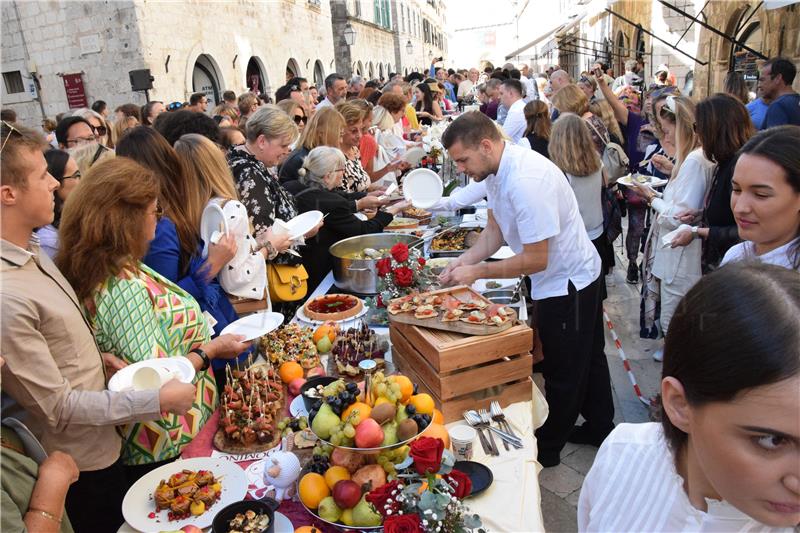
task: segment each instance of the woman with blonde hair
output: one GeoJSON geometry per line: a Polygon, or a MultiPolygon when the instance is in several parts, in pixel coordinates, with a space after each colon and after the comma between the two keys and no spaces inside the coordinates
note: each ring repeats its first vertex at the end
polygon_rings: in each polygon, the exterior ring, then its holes
{"type": "Polygon", "coordinates": [[[116,152],[100,144],[91,143],[93,144],[83,144],[66,150],[75,161],[81,174],[85,175],[94,164],[106,158],[113,158],[116,152]]]}
{"type": "Polygon", "coordinates": [[[127,132],[139,125],[139,122],[137,118],[132,116],[125,116],[118,119],[114,122],[113,135],[116,144],[118,144],[127,132]]]}
{"type": "Polygon", "coordinates": [[[559,114],[564,113],[572,113],[577,115],[587,122],[591,132],[595,148],[599,154],[602,154],[606,145],[610,140],[609,133],[601,118],[590,111],[589,104],[589,100],[584,92],[574,84],[569,84],[556,92],[551,99],[554,107],[558,110],[559,114]]]}
{"type": "MultiPolygon", "coordinates": [[[[614,263],[613,249],[605,235],[602,203],[603,187],[606,181],[601,160],[596,151],[591,149],[593,144],[589,129],[584,120],[572,113],[563,113],[553,125],[549,143],[550,158],[565,174],[575,194],[581,217],[590,240],[597,250],[603,263],[603,272],[608,272],[614,263]]],[[[601,277],[601,287],[602,299],[606,297],[605,279],[601,277]]]]}
{"type": "Polygon", "coordinates": [[[362,133],[362,125],[365,114],[362,107],[349,101],[338,101],[335,108],[344,119],[345,124],[339,146],[346,158],[344,175],[339,190],[346,193],[365,193],[369,190],[374,190],[378,188],[377,184],[373,185],[369,175],[361,164],[359,147],[362,133]]]}
{"type": "Polygon", "coordinates": [[[279,102],[276,105],[292,118],[297,127],[301,136],[309,120],[307,114],[305,107],[290,98],[279,102]]]}
{"type": "Polygon", "coordinates": [[[344,119],[338,111],[331,105],[318,110],[305,126],[303,131],[293,150],[279,167],[278,176],[282,183],[299,178],[298,170],[302,167],[304,159],[312,149],[318,146],[327,146],[338,147],[346,124],[344,119]]]}
{"type": "MultiPolygon", "coordinates": [[[[665,139],[676,147],[676,161],[669,180],[663,194],[657,193],[650,187],[634,182],[635,189],[652,208],[654,217],[645,251],[643,299],[645,298],[645,327],[656,320],[656,302],[660,302],[660,315],[659,322],[662,333],[666,335],[670,321],[679,301],[701,277],[702,244],[699,238],[684,247],[671,248],[662,246],[663,237],[681,226],[678,216],[688,211],[698,211],[703,208],[705,196],[712,179],[714,164],[706,158],[695,130],[695,103],[687,97],[669,95],[666,99],[658,117],[665,139]]],[[[659,350],[653,355],[656,360],[661,361],[663,351],[659,350]]],[[[693,225],[692,232],[696,233],[698,227],[693,225]]]]}
{"type": "Polygon", "coordinates": [[[315,237],[308,240],[302,252],[309,275],[309,290],[317,286],[332,268],[332,258],[328,250],[331,245],[342,239],[358,235],[382,232],[384,227],[392,221],[393,216],[409,204],[404,202],[376,212],[372,218],[365,220],[356,217],[350,202],[335,191],[341,187],[347,161],[342,151],[334,147],[321,146],[313,149],[305,159],[300,179],[288,183],[287,187],[294,197],[301,212],[319,210],[326,214],[325,225],[315,237]]]}
{"type": "Polygon", "coordinates": [[[224,335],[210,341],[211,328],[197,301],[187,292],[142,262],[150,242],[155,236],[158,219],[163,213],[158,201],[161,181],[153,172],[125,156],[97,163],[87,174],[66,203],[62,219],[62,246],[56,259],[59,268],[74,289],[93,327],[99,348],[130,364],[145,360],[184,355],[194,367],[195,400],[184,416],[165,413],[155,421],[137,422],[123,427],[124,441],[122,456],[130,484],[149,471],[177,458],[210,418],[217,405],[217,392],[209,366],[209,361],[232,356],[249,348],[233,335],[224,335]]]}
{"type": "Polygon", "coordinates": [[[524,141],[521,140],[520,144],[527,143],[530,148],[545,157],[550,158],[548,147],[552,126],[550,118],[550,112],[547,104],[540,100],[532,100],[526,104],[523,110],[527,125],[523,137],[524,141]]]}
{"type": "Polygon", "coordinates": [[[590,112],[601,119],[607,130],[611,141],[619,145],[623,146],[623,136],[619,124],[615,118],[614,111],[609,103],[603,99],[599,99],[590,104],[590,112]]]}

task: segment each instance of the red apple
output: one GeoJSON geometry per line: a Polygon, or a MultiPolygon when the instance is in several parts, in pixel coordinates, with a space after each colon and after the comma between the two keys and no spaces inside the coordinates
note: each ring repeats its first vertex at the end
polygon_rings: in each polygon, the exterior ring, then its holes
{"type": "Polygon", "coordinates": [[[186,533],[203,533],[202,529],[201,529],[194,525],[186,525],[181,528],[181,531],[183,531],[186,533]]]}
{"type": "Polygon", "coordinates": [[[354,452],[350,452],[340,448],[336,448],[331,452],[330,463],[335,466],[344,466],[351,474],[358,470],[365,463],[365,456],[354,452]]]}
{"type": "Polygon", "coordinates": [[[372,448],[380,446],[384,439],[384,433],[380,425],[373,418],[368,418],[363,420],[356,426],[355,443],[358,448],[372,448]]]}
{"type": "Polygon", "coordinates": [[[288,387],[289,392],[293,395],[296,396],[300,394],[300,390],[302,386],[306,383],[306,379],[302,378],[297,378],[289,382],[288,387]]]}
{"type": "Polygon", "coordinates": [[[308,370],[307,373],[306,378],[309,379],[316,376],[325,376],[326,374],[324,368],[320,366],[318,366],[308,370]]]}
{"type": "Polygon", "coordinates": [[[353,474],[352,481],[361,487],[368,484],[370,490],[376,489],[386,484],[387,480],[386,474],[382,466],[377,464],[371,464],[363,467],[353,474]]]}
{"type": "Polygon", "coordinates": [[[335,502],[341,509],[350,509],[356,506],[360,500],[362,495],[360,486],[355,482],[351,480],[340,480],[334,485],[333,496],[335,502]]]}

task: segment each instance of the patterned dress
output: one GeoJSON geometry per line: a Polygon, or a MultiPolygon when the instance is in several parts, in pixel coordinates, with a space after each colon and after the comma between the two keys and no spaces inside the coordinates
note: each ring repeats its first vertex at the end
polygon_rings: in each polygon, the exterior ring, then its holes
{"type": "MultiPolygon", "coordinates": [[[[129,364],[148,359],[184,355],[193,349],[209,341],[209,328],[197,302],[185,291],[139,261],[136,269],[127,266],[118,275],[110,277],[95,291],[89,304],[89,318],[96,332],[97,341],[102,351],[113,353],[129,364]]],[[[217,407],[217,392],[213,374],[203,371],[196,374],[194,382],[197,388],[197,394],[191,409],[183,416],[166,413],[162,419],[130,424],[124,427],[124,444],[122,456],[126,465],[138,465],[167,460],[178,456],[186,445],[190,443],[217,407]]]]}
{"type": "MultiPolygon", "coordinates": [[[[250,217],[254,237],[258,242],[262,242],[263,236],[277,217],[287,222],[299,214],[293,198],[280,183],[274,172],[248,152],[240,148],[232,148],[227,155],[229,165],[231,169],[240,199],[250,217]]],[[[270,262],[281,264],[295,264],[299,262],[296,257],[290,254],[282,253],[270,262]]]]}
{"type": "Polygon", "coordinates": [[[362,192],[366,192],[371,182],[370,178],[366,171],[363,167],[360,160],[360,152],[358,148],[353,148],[352,153],[346,157],[345,168],[342,184],[338,190],[349,193],[362,192]]]}

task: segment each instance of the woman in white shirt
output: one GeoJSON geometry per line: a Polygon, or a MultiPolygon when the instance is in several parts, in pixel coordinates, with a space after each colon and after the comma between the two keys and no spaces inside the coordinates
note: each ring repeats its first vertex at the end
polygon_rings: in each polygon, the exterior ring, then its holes
{"type": "MultiPolygon", "coordinates": [[[[236,255],[219,271],[218,278],[221,286],[226,293],[237,297],[255,300],[260,300],[266,297],[267,291],[266,260],[273,259],[290,246],[291,242],[287,235],[276,235],[270,228],[259,243],[251,234],[247,210],[239,200],[230,170],[221,151],[214,143],[202,135],[188,134],[182,136],[175,144],[174,149],[189,173],[197,178],[200,182],[208,201],[204,210],[202,227],[210,212],[212,203],[222,210],[228,231],[237,241],[236,255]]],[[[211,235],[203,235],[205,241],[211,235]]]]}
{"type": "MultiPolygon", "coordinates": [[[[705,157],[694,129],[694,103],[688,98],[680,96],[668,96],[659,116],[661,127],[668,140],[676,146],[676,163],[662,197],[650,187],[633,182],[637,192],[642,195],[654,211],[655,218],[650,231],[646,253],[643,296],[646,300],[652,296],[660,300],[660,324],[662,332],[666,335],[670,321],[679,301],[701,277],[702,242],[697,238],[685,247],[673,248],[663,245],[663,237],[682,226],[676,215],[689,210],[699,210],[703,208],[705,196],[713,174],[714,164],[705,157]]],[[[661,359],[662,349],[653,354],[656,361],[661,359]]]]}
{"type": "Polygon", "coordinates": [[[718,532],[794,531],[800,520],[800,339],[800,275],[796,272],[768,264],[742,263],[725,266],[701,279],[685,296],[676,310],[666,341],[661,388],[662,423],[621,424],[605,439],[582,486],[578,507],[578,531],[651,532],[699,531],[718,532]]]}
{"type": "MultiPolygon", "coordinates": [[[[589,238],[603,261],[603,273],[608,272],[614,262],[613,250],[605,237],[602,204],[602,190],[605,180],[602,161],[594,148],[594,144],[588,126],[577,114],[563,112],[553,126],[548,147],[551,159],[566,175],[576,197],[581,217],[589,238]]],[[[601,279],[601,293],[604,300],[606,296],[604,275],[601,279]]]]}
{"type": "Polygon", "coordinates": [[[721,263],[753,259],[795,270],[800,269],[800,149],[800,126],[781,126],[766,130],[753,137],[741,149],[732,180],[731,206],[738,228],[739,236],[745,241],[730,248],[721,263]]]}

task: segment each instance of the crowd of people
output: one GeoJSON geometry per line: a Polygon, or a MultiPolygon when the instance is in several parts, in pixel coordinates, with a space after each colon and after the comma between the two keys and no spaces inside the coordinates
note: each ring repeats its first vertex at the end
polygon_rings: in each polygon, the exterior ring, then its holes
{"type": "Polygon", "coordinates": [[[705,498],[720,496],[754,520],[773,526],[800,522],[798,475],[784,468],[797,454],[798,424],[778,417],[799,414],[786,385],[797,387],[800,244],[800,98],[791,88],[796,72],[792,62],[778,57],[762,65],[757,98],[751,102],[732,72],[726,91],[696,102],[679,90],[665,65],[646,84],[642,63],[631,61],[617,78],[599,61],[576,80],[556,65],[537,75],[527,65],[455,71],[434,66],[428,72],[371,81],[331,74],[320,88],[294,77],[276,91],[274,104],[261,94],[224,92],[222,103],[210,110],[207,94],[193,93],[188,102],[124,104],[111,111],[103,100],[42,123],[42,132],[19,125],[12,110],[2,111],[2,357],[3,416],[22,419],[51,454],[37,470],[19,449],[3,446],[3,475],[20,480],[13,488],[3,484],[3,527],[45,531],[106,531],[122,523],[121,503],[126,490],[144,474],[180,456],[216,408],[227,365],[247,358],[253,348],[240,337],[218,333],[238,318],[237,307],[245,301],[291,316],[333,267],[328,248],[340,239],[382,231],[409,204],[389,201],[383,193],[410,168],[403,154],[421,144],[421,127],[452,119],[441,140],[450,158],[472,181],[434,207],[450,211],[488,199],[488,223],[475,246],[447,266],[439,279],[446,284],[527,275],[545,360],[534,369],[543,373],[550,415],[537,433],[539,462],[546,468],[557,465],[566,442],[604,445],[581,497],[581,524],[585,529],[681,529],[669,520],[690,508],[705,511],[705,498]],[[628,218],[624,238],[626,281],[641,285],[640,332],[643,337],[667,340],[654,357],[664,361],[663,428],[615,429],[611,385],[605,353],[602,303],[606,296],[605,277],[618,262],[612,245],[622,231],[622,214],[628,218]],[[763,449],[791,440],[773,495],[774,510],[750,508],[758,483],[737,493],[723,473],[704,470],[715,436],[702,422],[706,408],[757,409],[734,399],[763,390],[775,405],[748,429],[763,449]],[[192,385],[172,381],[157,391],[110,392],[106,380],[130,363],[184,353],[198,371],[192,385]],[[688,496],[665,511],[663,522],[637,522],[636,506],[625,506],[627,522],[610,513],[623,503],[622,489],[605,487],[621,468],[657,506],[655,482],[675,483],[672,471],[689,478],[688,496]],[[636,477],[635,461],[659,446],[659,435],[666,435],[656,479],[636,477]],[[311,209],[322,211],[325,219],[300,237],[290,238],[285,222],[311,209]],[[635,180],[626,188],[616,181],[631,172],[665,179],[658,188],[635,180]],[[484,262],[505,243],[516,253],[508,260],[484,262]],[[769,343],[754,343],[749,332],[759,330],[769,343]],[[215,227],[222,212],[227,232],[215,227]],[[747,259],[778,266],[753,266],[747,259]]]}

